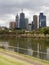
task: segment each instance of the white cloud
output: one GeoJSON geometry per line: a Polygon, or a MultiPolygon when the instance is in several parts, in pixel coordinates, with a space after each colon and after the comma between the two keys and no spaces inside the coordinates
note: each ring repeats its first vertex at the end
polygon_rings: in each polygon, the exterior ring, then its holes
{"type": "MultiPolygon", "coordinates": [[[[6,26],[6,22],[4,20],[0,20],[0,26],[6,26]]],[[[8,27],[8,26],[7,25],[7,27],[8,27]]]]}
{"type": "Polygon", "coordinates": [[[2,20],[3,23],[1,24],[1,21],[0,23],[0,25],[2,25],[2,24],[7,26],[8,23],[9,25],[9,21],[10,21],[14,20],[17,13],[17,12],[20,13],[22,11],[19,9],[24,9],[24,11],[26,15],[26,17],[28,17],[30,22],[31,21],[32,21],[34,13],[35,14],[40,15],[38,14],[42,11],[47,17],[47,22],[48,24],[46,25],[49,25],[49,21],[48,23],[49,19],[49,14],[48,16],[49,10],[49,0],[0,0],[0,21],[2,20]],[[3,21],[4,21],[5,22],[3,22],[3,21]]]}
{"type": "Polygon", "coordinates": [[[1,18],[0,21],[0,26],[4,26],[9,27],[9,23],[12,21],[15,21],[15,15],[9,14],[5,14],[7,15],[3,15],[5,16],[1,18]]]}

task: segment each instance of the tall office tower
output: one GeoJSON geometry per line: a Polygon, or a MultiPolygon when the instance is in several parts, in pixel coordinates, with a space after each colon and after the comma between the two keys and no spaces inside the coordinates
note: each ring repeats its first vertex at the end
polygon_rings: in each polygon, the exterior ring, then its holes
{"type": "Polygon", "coordinates": [[[19,22],[20,24],[19,20],[19,17],[17,13],[16,18],[16,28],[19,28],[20,27],[19,22]]]}
{"type": "Polygon", "coordinates": [[[28,30],[31,31],[32,29],[32,24],[28,24],[28,30]]]}
{"type": "Polygon", "coordinates": [[[28,29],[28,18],[25,18],[25,27],[27,31],[28,29]]]}
{"type": "Polygon", "coordinates": [[[16,27],[16,23],[12,21],[13,22],[10,22],[9,26],[10,24],[10,29],[15,29],[16,27]]]}
{"type": "Polygon", "coordinates": [[[32,20],[32,24],[31,28],[33,31],[34,27],[34,24],[32,20]]]}
{"type": "Polygon", "coordinates": [[[39,28],[46,27],[46,17],[47,16],[43,15],[43,13],[40,13],[39,18],[39,28]]]}
{"type": "Polygon", "coordinates": [[[22,13],[20,13],[20,29],[25,29],[25,15],[22,11],[22,13]]]}
{"type": "Polygon", "coordinates": [[[33,18],[34,29],[37,29],[37,21],[38,23],[37,19],[37,15],[34,15],[33,18]]]}

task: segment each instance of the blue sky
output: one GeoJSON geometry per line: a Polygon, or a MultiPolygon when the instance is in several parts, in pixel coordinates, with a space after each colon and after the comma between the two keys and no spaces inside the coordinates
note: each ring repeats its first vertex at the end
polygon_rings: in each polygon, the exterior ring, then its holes
{"type": "Polygon", "coordinates": [[[47,26],[49,26],[49,0],[0,0],[0,26],[7,26],[8,27],[9,26],[9,22],[12,21],[16,20],[15,19],[16,14],[21,12],[21,9],[24,9],[24,13],[25,13],[27,18],[29,18],[29,22],[31,22],[33,18],[34,13],[35,14],[39,15],[40,11],[41,12],[45,13],[43,14],[46,15],[47,19],[47,26]]]}

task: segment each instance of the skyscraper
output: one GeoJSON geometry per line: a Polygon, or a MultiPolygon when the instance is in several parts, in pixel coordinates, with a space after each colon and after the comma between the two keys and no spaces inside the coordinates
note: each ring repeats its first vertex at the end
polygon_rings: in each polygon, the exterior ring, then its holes
{"type": "Polygon", "coordinates": [[[46,17],[47,16],[43,15],[43,13],[40,13],[39,18],[39,28],[46,27],[46,17]]]}
{"type": "Polygon", "coordinates": [[[20,29],[25,29],[25,15],[22,11],[22,13],[20,13],[20,29]]]}
{"type": "Polygon", "coordinates": [[[34,15],[33,18],[34,29],[37,29],[37,21],[38,23],[37,19],[37,15],[34,15]]]}
{"type": "Polygon", "coordinates": [[[28,24],[28,30],[31,31],[32,29],[32,24],[28,24]]]}
{"type": "Polygon", "coordinates": [[[34,24],[32,20],[32,23],[31,30],[35,29],[34,28],[34,24]]]}
{"type": "Polygon", "coordinates": [[[16,18],[16,28],[19,28],[20,27],[19,22],[20,24],[19,20],[19,17],[17,13],[16,18]]]}
{"type": "Polygon", "coordinates": [[[25,27],[27,31],[28,29],[28,18],[25,18],[25,27]]]}

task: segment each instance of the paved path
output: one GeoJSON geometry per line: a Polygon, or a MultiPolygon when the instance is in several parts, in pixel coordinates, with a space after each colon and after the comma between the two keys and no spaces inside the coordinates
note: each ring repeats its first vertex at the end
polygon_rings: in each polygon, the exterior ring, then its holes
{"type": "Polygon", "coordinates": [[[37,62],[35,62],[29,59],[24,58],[18,55],[14,55],[6,52],[0,51],[0,54],[2,54],[13,57],[20,60],[25,61],[31,64],[36,65],[44,65],[37,62]]]}

